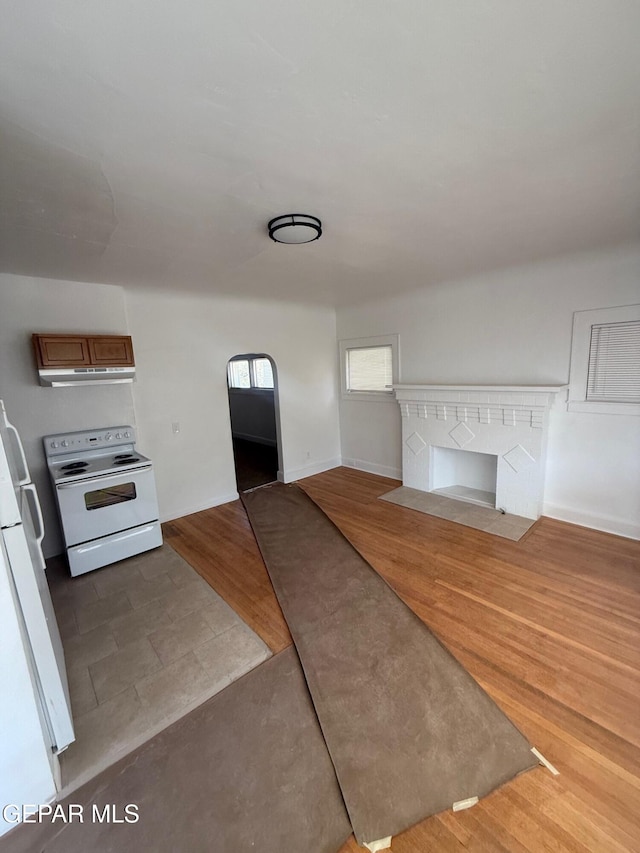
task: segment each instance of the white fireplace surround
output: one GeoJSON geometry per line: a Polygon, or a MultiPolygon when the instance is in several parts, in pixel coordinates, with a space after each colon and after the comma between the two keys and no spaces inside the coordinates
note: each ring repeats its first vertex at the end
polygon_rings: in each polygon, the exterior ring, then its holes
{"type": "Polygon", "coordinates": [[[402,461],[403,485],[427,492],[434,490],[434,448],[448,448],[493,455],[497,458],[495,506],[506,512],[534,519],[541,515],[544,492],[545,462],[549,411],[558,392],[565,390],[567,386],[393,385],[402,416],[402,461]]]}

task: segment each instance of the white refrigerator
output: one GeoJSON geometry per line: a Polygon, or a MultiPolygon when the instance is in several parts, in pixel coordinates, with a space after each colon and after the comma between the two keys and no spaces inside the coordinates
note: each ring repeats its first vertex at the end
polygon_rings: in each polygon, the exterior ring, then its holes
{"type": "MultiPolygon", "coordinates": [[[[36,804],[46,802],[55,796],[57,781],[57,755],[74,740],[74,734],[63,651],[45,572],[45,563],[41,547],[44,530],[38,496],[30,475],[18,433],[8,420],[3,402],[0,401],[0,764],[0,804],[36,804]]],[[[10,827],[0,814],[0,835],[10,827]]]]}

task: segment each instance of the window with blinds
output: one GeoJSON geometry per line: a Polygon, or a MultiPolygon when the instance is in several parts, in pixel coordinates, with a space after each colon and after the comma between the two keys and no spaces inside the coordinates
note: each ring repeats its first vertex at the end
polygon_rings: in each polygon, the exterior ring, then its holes
{"type": "Polygon", "coordinates": [[[341,385],[341,395],[343,400],[352,400],[371,402],[386,402],[394,400],[393,385],[399,382],[399,334],[391,334],[345,339],[339,341],[341,385]]]}
{"type": "Polygon", "coordinates": [[[249,362],[247,359],[229,361],[228,368],[228,379],[229,387],[234,388],[251,388],[251,378],[249,362]]]}
{"type": "Polygon", "coordinates": [[[260,389],[274,389],[274,383],[273,372],[271,362],[267,357],[257,358],[252,360],[252,367],[253,385],[260,389]]]}
{"type": "Polygon", "coordinates": [[[620,403],[640,403],[640,321],[595,324],[591,326],[586,397],[588,401],[620,403]]]}
{"type": "Polygon", "coordinates": [[[228,366],[228,386],[233,389],[250,389],[269,390],[274,389],[274,380],[272,363],[269,358],[263,357],[243,358],[230,360],[228,366]]]}
{"type": "Polygon", "coordinates": [[[640,304],[583,310],[574,313],[570,366],[568,406],[569,411],[603,414],[640,416],[640,304]]]}
{"type": "Polygon", "coordinates": [[[378,392],[390,393],[393,380],[393,353],[391,345],[351,348],[346,350],[346,387],[348,392],[378,392]]]}

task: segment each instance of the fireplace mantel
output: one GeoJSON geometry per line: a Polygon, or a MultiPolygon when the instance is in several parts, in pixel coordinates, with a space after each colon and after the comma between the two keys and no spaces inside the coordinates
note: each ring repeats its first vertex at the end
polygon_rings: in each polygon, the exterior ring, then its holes
{"type": "Polygon", "coordinates": [[[424,491],[433,490],[435,447],[494,455],[497,459],[496,507],[529,518],[538,518],[542,510],[548,414],[557,394],[566,389],[567,385],[543,386],[396,384],[393,388],[402,416],[402,460],[404,485],[424,491]]]}
{"type": "Polygon", "coordinates": [[[491,403],[497,397],[505,398],[510,402],[521,402],[524,397],[530,398],[535,397],[538,404],[549,405],[548,395],[554,395],[563,390],[568,389],[568,385],[539,386],[535,385],[458,385],[433,384],[393,384],[393,389],[396,394],[408,399],[425,399],[424,394],[429,399],[448,399],[462,401],[463,399],[475,402],[486,402],[488,397],[492,398],[491,403]],[[412,392],[417,392],[415,397],[412,392]]]}

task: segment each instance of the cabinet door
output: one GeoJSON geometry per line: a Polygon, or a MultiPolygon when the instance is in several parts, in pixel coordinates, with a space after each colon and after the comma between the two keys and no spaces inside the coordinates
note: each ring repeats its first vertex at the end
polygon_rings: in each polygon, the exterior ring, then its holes
{"type": "Polygon", "coordinates": [[[85,366],[90,364],[90,353],[87,338],[82,336],[47,335],[34,335],[34,341],[38,363],[40,367],[49,367],[62,366],[66,367],[85,366]]]}
{"type": "Polygon", "coordinates": [[[127,336],[109,336],[99,337],[93,336],[88,338],[90,361],[91,365],[118,366],[122,365],[129,366],[134,365],[134,359],[131,338],[127,336]]]}

